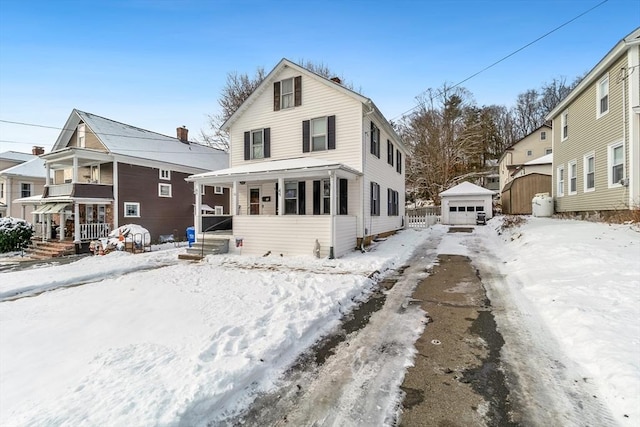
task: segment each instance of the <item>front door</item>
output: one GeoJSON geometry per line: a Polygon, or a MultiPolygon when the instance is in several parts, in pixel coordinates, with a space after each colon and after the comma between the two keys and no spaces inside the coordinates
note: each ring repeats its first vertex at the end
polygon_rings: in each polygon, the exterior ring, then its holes
{"type": "Polygon", "coordinates": [[[260,188],[252,188],[250,189],[249,206],[249,214],[252,215],[259,215],[260,213],[260,188]]]}

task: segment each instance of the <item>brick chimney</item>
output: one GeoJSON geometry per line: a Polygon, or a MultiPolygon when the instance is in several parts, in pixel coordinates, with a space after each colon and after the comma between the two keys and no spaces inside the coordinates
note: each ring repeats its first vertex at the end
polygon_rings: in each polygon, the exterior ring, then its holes
{"type": "Polygon", "coordinates": [[[332,81],[338,84],[341,84],[341,79],[338,77],[334,77],[330,79],[332,81]]]}
{"type": "Polygon", "coordinates": [[[177,139],[184,143],[188,143],[188,129],[184,126],[177,128],[177,139]]]}
{"type": "Polygon", "coordinates": [[[44,147],[38,146],[33,146],[32,149],[32,154],[38,156],[44,154],[44,147]]]}

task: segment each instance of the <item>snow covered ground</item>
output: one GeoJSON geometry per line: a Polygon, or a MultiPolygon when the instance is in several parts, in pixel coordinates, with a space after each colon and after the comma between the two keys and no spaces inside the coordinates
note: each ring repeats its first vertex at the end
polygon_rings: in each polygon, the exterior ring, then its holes
{"type": "Polygon", "coordinates": [[[503,299],[505,313],[527,309],[527,316],[517,317],[510,326],[518,332],[541,324],[559,347],[553,351],[574,374],[586,378],[613,415],[614,422],[622,426],[638,425],[640,412],[640,231],[632,226],[531,218],[521,227],[498,234],[500,217],[467,235],[447,234],[445,225],[422,231],[408,230],[375,245],[369,253],[354,253],[337,260],[295,257],[212,256],[197,264],[176,259],[184,247],[134,255],[118,252],[102,257],[85,258],[71,264],[0,273],[0,426],[151,426],[206,425],[232,415],[248,405],[257,391],[271,391],[296,356],[337,325],[341,316],[370,293],[376,281],[404,264],[418,246],[431,239],[441,239],[439,253],[462,253],[477,258],[478,264],[494,268],[509,280],[483,279],[489,294],[503,299]]]}

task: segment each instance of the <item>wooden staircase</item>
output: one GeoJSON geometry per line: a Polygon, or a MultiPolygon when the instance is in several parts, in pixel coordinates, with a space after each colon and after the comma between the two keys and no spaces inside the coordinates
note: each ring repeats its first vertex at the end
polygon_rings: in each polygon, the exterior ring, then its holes
{"type": "Polygon", "coordinates": [[[71,255],[76,255],[75,246],[73,242],[48,241],[46,242],[32,240],[31,244],[25,250],[25,255],[34,259],[47,259],[71,255]]]}

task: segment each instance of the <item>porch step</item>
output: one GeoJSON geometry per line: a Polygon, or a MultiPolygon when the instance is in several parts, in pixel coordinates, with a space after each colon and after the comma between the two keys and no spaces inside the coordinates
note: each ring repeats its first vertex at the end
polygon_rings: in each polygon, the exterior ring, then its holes
{"type": "Polygon", "coordinates": [[[46,259],[71,255],[75,255],[75,245],[70,242],[44,242],[32,240],[31,244],[25,249],[25,255],[35,259],[46,259]]]}
{"type": "Polygon", "coordinates": [[[229,236],[220,236],[206,235],[204,241],[193,242],[192,247],[187,248],[187,255],[198,256],[228,253],[229,249],[229,236]]]}

